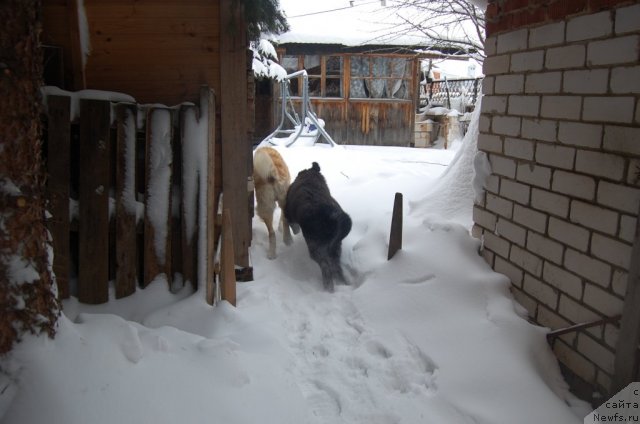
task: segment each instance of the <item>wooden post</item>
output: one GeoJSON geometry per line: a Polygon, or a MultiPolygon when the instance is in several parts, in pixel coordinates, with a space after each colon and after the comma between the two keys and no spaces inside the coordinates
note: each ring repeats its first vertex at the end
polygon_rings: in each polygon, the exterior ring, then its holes
{"type": "Polygon", "coordinates": [[[170,258],[171,246],[171,233],[170,229],[171,217],[171,175],[172,169],[171,146],[172,130],[170,110],[166,109],[152,109],[148,111],[147,122],[146,157],[145,217],[144,230],[144,275],[142,286],[146,287],[158,274],[165,274],[169,287],[171,287],[171,262],[170,258]],[[164,218],[164,222],[155,222],[156,225],[163,226],[163,234],[158,234],[151,217],[152,213],[164,218]],[[158,237],[164,237],[164,256],[157,249],[158,237]],[[158,185],[152,195],[150,186],[152,182],[158,185]],[[155,199],[159,195],[166,195],[166,199],[155,199]],[[155,154],[156,163],[152,160],[155,154]],[[166,208],[161,212],[159,208],[166,208]]]}
{"type": "Polygon", "coordinates": [[[236,264],[242,267],[249,267],[249,247],[251,243],[251,229],[247,198],[247,185],[252,149],[251,143],[247,136],[248,121],[247,98],[247,45],[242,6],[234,7],[232,0],[220,0],[220,74],[221,82],[220,103],[225,106],[221,108],[222,176],[222,188],[225,195],[225,205],[233,214],[233,234],[236,264]]]}
{"type": "Polygon", "coordinates": [[[216,171],[215,166],[216,160],[215,156],[216,148],[216,110],[215,93],[208,87],[201,87],[201,111],[206,105],[207,116],[202,118],[208,119],[207,160],[208,165],[206,187],[200,188],[206,190],[206,235],[207,239],[205,256],[206,264],[205,270],[206,274],[204,277],[207,284],[213,284],[215,277],[215,265],[214,260],[216,248],[215,243],[215,222],[217,202],[215,195],[215,179],[216,171]]]}
{"type": "Polygon", "coordinates": [[[396,252],[402,248],[402,239],[403,217],[403,195],[400,193],[396,193],[395,195],[390,234],[388,254],[388,261],[396,254],[396,252]]]}
{"type": "Polygon", "coordinates": [[[231,215],[229,209],[225,208],[223,212],[221,259],[221,270],[220,274],[221,280],[221,295],[223,300],[226,300],[234,306],[236,306],[236,287],[234,252],[234,245],[231,215]]]}
{"type": "Polygon", "coordinates": [[[69,281],[70,255],[70,227],[69,223],[70,171],[70,98],[65,96],[49,96],[48,101],[48,138],[47,169],[49,176],[47,183],[47,193],[52,217],[48,222],[48,227],[52,235],[54,256],[53,270],[57,281],[59,299],[65,299],[70,296],[69,281]]]}
{"type": "Polygon", "coordinates": [[[86,88],[86,76],[83,61],[84,54],[82,50],[80,30],[80,20],[78,14],[78,0],[70,0],[67,4],[67,13],[69,21],[69,26],[70,34],[69,39],[71,46],[71,52],[70,56],[73,75],[73,90],[78,91],[86,88]]]}
{"type": "Polygon", "coordinates": [[[110,139],[110,103],[106,101],[82,99],[81,104],[80,140],[79,153],[79,257],[78,298],[82,303],[95,304],[108,302],[109,262],[109,224],[108,207],[110,168],[110,155],[109,151],[110,139]]]}
{"type": "Polygon", "coordinates": [[[116,166],[116,185],[115,189],[116,201],[115,259],[116,263],[115,292],[116,298],[126,297],[134,293],[136,289],[137,248],[136,243],[136,189],[135,184],[136,126],[135,105],[119,104],[116,109],[117,121],[116,166]]]}
{"type": "Polygon", "coordinates": [[[631,256],[630,266],[627,283],[627,290],[623,309],[619,336],[616,348],[616,353],[614,367],[614,373],[611,390],[612,394],[616,393],[637,379],[639,369],[638,348],[640,341],[640,211],[639,211],[636,225],[635,236],[631,256]]]}

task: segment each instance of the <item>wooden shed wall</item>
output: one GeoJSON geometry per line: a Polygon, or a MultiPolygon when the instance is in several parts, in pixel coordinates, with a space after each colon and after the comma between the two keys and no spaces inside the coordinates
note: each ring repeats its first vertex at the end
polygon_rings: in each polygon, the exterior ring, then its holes
{"type": "Polygon", "coordinates": [[[200,85],[207,85],[220,93],[220,1],[211,0],[84,0],[91,45],[91,52],[86,61],[84,87],[78,74],[82,72],[79,37],[76,14],[77,0],[43,0],[44,24],[43,43],[61,46],[64,51],[65,77],[66,89],[75,90],[86,88],[122,92],[132,95],[139,103],[160,102],[171,106],[186,101],[198,102],[200,85]]]}

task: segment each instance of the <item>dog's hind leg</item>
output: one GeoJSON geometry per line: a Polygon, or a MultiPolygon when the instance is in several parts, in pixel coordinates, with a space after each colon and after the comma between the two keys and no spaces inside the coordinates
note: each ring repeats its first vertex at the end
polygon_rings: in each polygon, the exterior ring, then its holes
{"type": "Polygon", "coordinates": [[[267,228],[268,233],[269,245],[267,255],[268,259],[276,259],[276,235],[273,226],[273,219],[274,207],[265,206],[264,204],[258,204],[258,215],[264,222],[267,228]]]}

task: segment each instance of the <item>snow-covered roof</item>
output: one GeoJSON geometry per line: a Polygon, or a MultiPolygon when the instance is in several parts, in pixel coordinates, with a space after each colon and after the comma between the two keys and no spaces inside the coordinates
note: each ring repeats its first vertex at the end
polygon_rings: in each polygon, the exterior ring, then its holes
{"type": "Polygon", "coordinates": [[[330,44],[338,44],[346,46],[377,45],[400,46],[427,46],[427,39],[418,33],[410,34],[392,35],[394,24],[397,20],[390,9],[382,5],[380,0],[356,0],[352,2],[348,0],[325,0],[321,2],[314,2],[295,0],[281,0],[280,5],[287,17],[291,30],[276,37],[279,43],[330,44]]]}

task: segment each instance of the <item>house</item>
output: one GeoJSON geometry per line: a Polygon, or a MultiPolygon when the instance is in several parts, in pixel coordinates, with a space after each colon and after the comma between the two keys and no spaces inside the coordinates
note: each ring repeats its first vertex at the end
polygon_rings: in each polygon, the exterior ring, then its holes
{"type": "Polygon", "coordinates": [[[632,1],[552,1],[531,3],[507,0],[488,2],[482,110],[478,148],[487,154],[492,170],[483,200],[474,206],[474,234],[483,240],[484,256],[491,266],[511,279],[513,295],[527,309],[532,320],[551,329],[550,342],[573,388],[595,403],[600,403],[638,377],[638,338],[640,334],[638,210],[640,205],[640,181],[638,177],[640,122],[640,4],[632,1]]]}
{"type": "MultiPolygon", "coordinates": [[[[432,58],[445,58],[447,52],[426,51],[425,38],[417,34],[389,35],[388,24],[376,23],[378,19],[384,21],[386,8],[367,3],[350,7],[332,8],[333,3],[323,4],[321,13],[309,12],[309,5],[304,9],[302,4],[285,3],[291,30],[278,36],[276,40],[279,62],[289,74],[304,69],[308,72],[309,93],[313,110],[325,123],[325,129],[337,143],[400,146],[413,146],[415,115],[418,106],[421,60],[432,58]],[[331,31],[325,30],[331,21],[331,31]]],[[[256,102],[263,106],[256,109],[256,135],[266,137],[280,121],[280,86],[271,89],[263,84],[259,88],[256,102]]],[[[291,81],[290,91],[295,107],[299,105],[302,94],[302,77],[291,81]]]]}
{"type": "MultiPolygon", "coordinates": [[[[207,265],[206,277],[200,276],[201,281],[213,281],[213,260],[219,229],[214,230],[214,217],[220,196],[224,192],[224,209],[229,208],[232,218],[235,264],[240,268],[249,268],[248,248],[251,242],[251,220],[247,189],[251,168],[251,144],[248,140],[248,86],[250,71],[248,66],[246,25],[240,8],[234,0],[200,0],[184,1],[123,0],[106,2],[97,0],[44,0],[43,5],[43,30],[41,39],[45,49],[45,83],[72,92],[86,89],[125,93],[134,98],[136,102],[170,110],[171,116],[177,117],[176,105],[198,105],[205,107],[208,100],[215,113],[207,118],[210,131],[207,152],[208,181],[199,185],[200,190],[207,189],[206,197],[200,199],[200,208],[206,208],[209,232],[205,251],[199,251],[207,265]],[[204,106],[202,102],[203,86],[205,91],[204,106]]],[[[173,129],[174,134],[185,129],[173,129]]]]}

